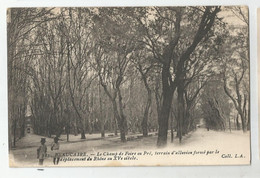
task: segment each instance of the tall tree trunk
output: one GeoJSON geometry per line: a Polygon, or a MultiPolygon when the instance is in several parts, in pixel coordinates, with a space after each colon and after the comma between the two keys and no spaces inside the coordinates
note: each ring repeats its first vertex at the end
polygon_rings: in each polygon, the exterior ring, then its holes
{"type": "Polygon", "coordinates": [[[231,133],[231,120],[229,116],[229,129],[231,133]]]}
{"type": "Polygon", "coordinates": [[[163,95],[163,101],[159,118],[159,129],[158,133],[157,146],[160,147],[166,146],[167,142],[168,124],[170,110],[172,99],[173,94],[170,91],[167,95],[165,91],[163,95]]]}
{"type": "MultiPolygon", "coordinates": [[[[160,80],[159,82],[158,77],[156,81],[155,94],[156,107],[157,111],[157,118],[159,119],[160,118],[161,108],[161,102],[159,88],[160,80]]],[[[156,132],[158,129],[159,128],[156,128],[156,132]]],[[[159,123],[159,120],[158,121],[159,123]]]]}
{"type": "Polygon", "coordinates": [[[67,142],[69,142],[69,135],[70,131],[70,127],[67,123],[65,130],[66,130],[67,142]]]}
{"type": "Polygon", "coordinates": [[[145,73],[143,70],[141,65],[140,63],[138,69],[141,75],[142,80],[145,86],[147,93],[147,99],[145,107],[143,119],[141,124],[142,126],[143,136],[146,137],[148,136],[148,122],[149,112],[151,105],[152,95],[151,90],[148,84],[147,77],[148,79],[147,72],[149,71],[148,69],[145,73]]]}
{"type": "Polygon", "coordinates": [[[233,120],[234,124],[234,130],[237,130],[236,123],[236,117],[234,117],[234,122],[233,120]]]}
{"type": "Polygon", "coordinates": [[[14,149],[16,146],[16,129],[17,121],[18,120],[14,119],[13,124],[13,145],[14,149]]]}
{"type": "Polygon", "coordinates": [[[93,131],[92,124],[92,115],[94,114],[90,113],[89,116],[88,121],[87,119],[88,124],[87,122],[88,133],[91,135],[93,131]]]}
{"type": "MultiPolygon", "coordinates": [[[[21,116],[21,121],[22,121],[20,133],[20,138],[25,136],[25,114],[27,113],[23,112],[22,112],[20,116],[21,116]]],[[[23,107],[22,107],[23,109],[22,110],[26,109],[23,107]]]]}
{"type": "Polygon", "coordinates": [[[104,138],[105,137],[105,133],[104,122],[102,120],[101,123],[102,121],[101,126],[101,137],[104,138]]]}
{"type": "Polygon", "coordinates": [[[170,63],[169,62],[167,66],[166,64],[163,68],[162,73],[162,80],[163,90],[162,97],[163,101],[162,102],[162,107],[161,105],[158,121],[159,127],[157,143],[157,146],[160,147],[166,146],[167,142],[168,124],[169,116],[171,108],[172,101],[174,90],[172,90],[172,89],[168,82],[169,73],[168,72],[170,63]]]}
{"type": "MultiPolygon", "coordinates": [[[[67,142],[69,142],[70,127],[70,113],[67,108],[64,112],[64,115],[66,122],[65,130],[67,138],[67,142]]],[[[68,108],[68,104],[66,102],[67,106],[67,107],[68,108]]]]}
{"type": "Polygon", "coordinates": [[[126,141],[125,135],[127,134],[127,123],[126,118],[123,111],[124,106],[123,105],[121,92],[119,88],[117,88],[118,92],[118,96],[119,108],[119,118],[120,122],[119,120],[120,125],[119,123],[120,133],[121,141],[124,142],[126,141]]]}
{"type": "Polygon", "coordinates": [[[100,108],[99,106],[100,110],[100,119],[99,117],[100,122],[101,136],[103,139],[105,137],[104,122],[105,124],[104,119],[105,119],[103,113],[102,97],[101,92],[101,88],[100,84],[101,86],[100,81],[98,86],[99,88],[98,87],[99,91],[99,102],[100,108]]]}
{"type": "Polygon", "coordinates": [[[240,130],[239,115],[240,114],[237,114],[236,121],[236,126],[237,130],[240,130]]]}
{"type": "Polygon", "coordinates": [[[183,128],[183,133],[182,131],[183,135],[185,135],[189,133],[191,129],[190,128],[191,123],[192,125],[191,121],[192,122],[190,115],[190,110],[187,106],[186,109],[185,107],[183,112],[184,112],[183,128]]]}
{"type": "MultiPolygon", "coordinates": [[[[113,107],[114,117],[116,118],[116,122],[118,125],[120,132],[120,137],[122,142],[125,142],[126,141],[124,125],[123,118],[122,120],[118,112],[116,100],[113,100],[112,103],[113,107]]],[[[116,132],[117,134],[117,131],[116,132]]]]}
{"type": "Polygon", "coordinates": [[[68,79],[68,83],[70,95],[71,101],[74,109],[77,115],[78,121],[80,126],[81,134],[81,139],[86,139],[85,132],[85,118],[83,118],[82,117],[79,110],[78,110],[77,106],[75,102],[74,93],[72,90],[72,88],[70,84],[71,83],[70,76],[70,58],[71,54],[70,43],[67,39],[67,67],[68,79]],[[84,121],[82,120],[84,119],[84,121]]]}
{"type": "Polygon", "coordinates": [[[174,125],[173,120],[173,114],[174,116],[173,112],[173,108],[171,106],[171,112],[170,110],[171,116],[170,114],[171,121],[171,125],[170,123],[171,127],[171,143],[173,143],[174,137],[174,133],[173,129],[174,125]]]}
{"type": "Polygon", "coordinates": [[[162,70],[162,106],[161,106],[159,115],[158,120],[159,128],[157,142],[157,146],[159,147],[163,147],[167,145],[167,144],[168,124],[170,111],[171,109],[173,95],[175,88],[173,88],[173,86],[169,71],[170,65],[170,58],[166,56],[166,61],[168,58],[168,61],[164,63],[162,70]]]}
{"type": "Polygon", "coordinates": [[[142,123],[143,136],[146,137],[148,136],[148,117],[151,104],[151,100],[152,94],[150,89],[149,88],[145,88],[147,89],[147,100],[145,108],[144,115],[142,123]]]}
{"type": "Polygon", "coordinates": [[[183,130],[184,113],[184,94],[183,85],[181,81],[177,89],[177,93],[178,97],[177,95],[178,105],[177,104],[178,108],[178,112],[177,125],[178,126],[177,129],[177,135],[179,139],[180,144],[182,140],[183,130]]]}
{"type": "Polygon", "coordinates": [[[113,119],[114,133],[116,137],[118,135],[117,130],[118,126],[116,117],[115,116],[114,114],[113,119]]]}
{"type": "Polygon", "coordinates": [[[85,129],[81,128],[81,139],[86,139],[85,133],[85,129]]]}
{"type": "Polygon", "coordinates": [[[246,119],[241,111],[239,113],[241,118],[242,124],[243,133],[244,132],[248,131],[247,130],[246,120],[244,119],[246,119]]]}

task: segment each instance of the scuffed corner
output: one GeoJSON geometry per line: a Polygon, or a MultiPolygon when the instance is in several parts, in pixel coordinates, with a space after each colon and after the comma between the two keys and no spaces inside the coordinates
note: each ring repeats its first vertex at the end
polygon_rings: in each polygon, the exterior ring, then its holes
{"type": "Polygon", "coordinates": [[[16,165],[13,154],[10,154],[9,152],[9,167],[13,168],[17,167],[17,163],[16,165]]]}

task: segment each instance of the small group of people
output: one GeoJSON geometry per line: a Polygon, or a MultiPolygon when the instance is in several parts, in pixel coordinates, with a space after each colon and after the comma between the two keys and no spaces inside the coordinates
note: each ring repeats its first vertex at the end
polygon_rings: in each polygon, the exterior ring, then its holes
{"type": "MultiPolygon", "coordinates": [[[[46,139],[47,138],[41,138],[41,145],[38,147],[37,152],[37,159],[39,159],[39,165],[43,165],[44,160],[47,156],[47,146],[45,145],[46,139]]],[[[58,137],[54,137],[54,141],[51,145],[51,152],[53,156],[53,161],[54,165],[58,165],[60,159],[59,152],[58,154],[59,148],[60,146],[58,140],[59,142],[59,138],[58,137]]]]}

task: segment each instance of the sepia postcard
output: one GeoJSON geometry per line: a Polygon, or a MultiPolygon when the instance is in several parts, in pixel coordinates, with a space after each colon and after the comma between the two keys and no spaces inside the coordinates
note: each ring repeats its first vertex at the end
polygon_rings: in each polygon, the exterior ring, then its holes
{"type": "Polygon", "coordinates": [[[191,165],[250,165],[250,137],[249,32],[248,6],[166,6],[164,7],[82,7],[11,8],[7,9],[8,84],[8,115],[9,167],[69,167],[100,166],[168,166],[191,165]]]}

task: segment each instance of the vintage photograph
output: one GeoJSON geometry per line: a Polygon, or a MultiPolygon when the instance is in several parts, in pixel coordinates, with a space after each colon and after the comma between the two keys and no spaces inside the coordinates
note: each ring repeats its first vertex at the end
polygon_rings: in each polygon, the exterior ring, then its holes
{"type": "Polygon", "coordinates": [[[187,165],[250,165],[250,118],[249,31],[248,6],[166,6],[164,7],[71,7],[11,8],[7,9],[8,87],[8,121],[9,167],[53,167],[108,166],[164,166],[187,165]]]}

